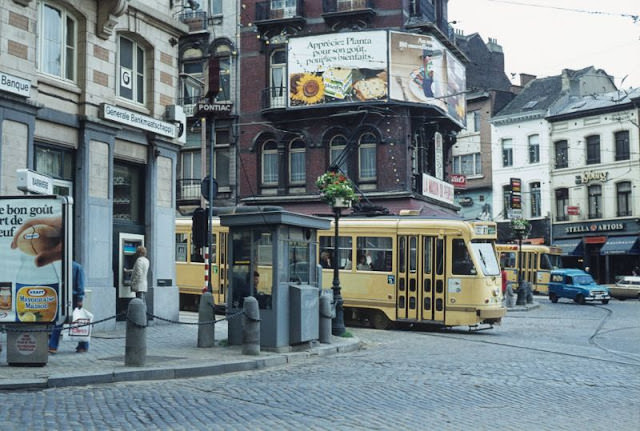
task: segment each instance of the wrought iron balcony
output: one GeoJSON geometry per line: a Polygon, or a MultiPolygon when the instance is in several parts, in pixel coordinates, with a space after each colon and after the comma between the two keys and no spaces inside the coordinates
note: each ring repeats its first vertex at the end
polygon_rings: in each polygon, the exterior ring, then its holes
{"type": "Polygon", "coordinates": [[[372,17],[376,15],[374,4],[373,0],[323,0],[323,17],[327,25],[335,29],[339,27],[352,28],[355,26],[366,27],[372,17]]]}
{"type": "Polygon", "coordinates": [[[262,110],[285,109],[287,106],[287,99],[288,97],[287,88],[283,86],[278,87],[268,87],[262,91],[262,110]]]}
{"type": "Polygon", "coordinates": [[[207,12],[203,11],[186,11],[179,14],[179,20],[184,23],[188,25],[190,33],[194,32],[198,32],[202,31],[207,30],[207,23],[208,19],[207,12]]]}
{"type": "Polygon", "coordinates": [[[356,11],[360,11],[364,9],[374,9],[373,0],[323,0],[323,13],[347,12],[356,11]]]}
{"type": "Polygon", "coordinates": [[[201,197],[201,179],[177,179],[176,196],[176,201],[184,203],[186,201],[199,201],[201,197]]]}
{"type": "MultiPolygon", "coordinates": [[[[256,2],[256,16],[254,24],[263,37],[269,38],[280,33],[285,32],[289,33],[298,31],[303,28],[306,21],[304,17],[303,10],[304,0],[295,0],[295,6],[285,6],[281,8],[273,8],[272,5],[276,2],[268,1],[256,2]]],[[[290,2],[283,1],[281,3],[285,5],[290,2]]]]}

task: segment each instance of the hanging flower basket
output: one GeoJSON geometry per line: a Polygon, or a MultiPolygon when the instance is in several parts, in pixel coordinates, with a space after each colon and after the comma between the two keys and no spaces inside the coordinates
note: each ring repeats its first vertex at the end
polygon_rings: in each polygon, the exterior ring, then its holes
{"type": "Polygon", "coordinates": [[[521,218],[511,219],[511,227],[512,229],[516,234],[520,236],[524,236],[529,233],[530,227],[530,223],[527,219],[521,218]]]}
{"type": "Polygon", "coordinates": [[[333,207],[341,207],[343,208],[350,207],[352,203],[359,201],[359,196],[356,194],[354,184],[343,174],[338,172],[328,171],[317,178],[316,185],[320,191],[322,199],[333,207]]]}

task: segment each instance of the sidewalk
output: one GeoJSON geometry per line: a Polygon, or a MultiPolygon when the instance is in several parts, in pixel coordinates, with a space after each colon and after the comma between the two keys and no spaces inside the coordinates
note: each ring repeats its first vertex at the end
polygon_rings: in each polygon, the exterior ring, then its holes
{"type": "Polygon", "coordinates": [[[6,333],[0,334],[0,340],[3,348],[0,357],[0,390],[27,389],[107,383],[125,381],[158,380],[209,376],[281,365],[305,359],[311,356],[320,356],[358,350],[361,344],[357,338],[345,338],[332,336],[331,344],[306,343],[286,353],[278,353],[264,350],[257,356],[242,355],[242,346],[224,346],[219,343],[227,339],[227,321],[220,321],[215,326],[216,347],[197,348],[197,313],[184,313],[180,312],[180,324],[151,322],[146,331],[147,352],[145,365],[141,367],[124,366],[126,322],[117,322],[115,331],[96,332],[92,335],[89,353],[75,353],[75,343],[62,339],[57,354],[48,356],[48,363],[44,366],[8,366],[6,355],[6,333]]]}

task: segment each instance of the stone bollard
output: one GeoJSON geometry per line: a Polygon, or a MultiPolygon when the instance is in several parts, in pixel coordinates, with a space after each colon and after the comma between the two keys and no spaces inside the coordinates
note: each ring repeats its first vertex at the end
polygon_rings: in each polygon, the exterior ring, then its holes
{"type": "Polygon", "coordinates": [[[242,353],[245,355],[260,355],[260,316],[258,302],[256,298],[252,297],[245,297],[243,307],[243,342],[242,353]]]}
{"type": "Polygon", "coordinates": [[[146,305],[142,299],[138,298],[133,298],[129,303],[127,313],[126,339],[125,342],[125,366],[144,366],[146,361],[146,328],[147,324],[146,305]]]}
{"type": "Polygon", "coordinates": [[[214,322],[215,318],[213,297],[212,293],[207,291],[201,295],[199,307],[198,322],[199,322],[198,331],[197,347],[207,348],[208,347],[215,347],[215,324],[214,322]],[[205,322],[212,322],[210,323],[202,324],[205,322]]]}
{"type": "Polygon", "coordinates": [[[507,283],[506,296],[506,308],[510,308],[515,306],[515,295],[513,291],[513,284],[510,282],[507,283]]]}
{"type": "Polygon", "coordinates": [[[526,282],[525,284],[526,288],[525,292],[526,304],[533,304],[534,300],[532,284],[530,282],[526,282]]]}
{"type": "Polygon", "coordinates": [[[331,300],[328,295],[320,295],[319,301],[319,312],[320,316],[319,329],[319,339],[320,343],[329,344],[331,343],[331,329],[332,321],[331,304],[331,300]]]}

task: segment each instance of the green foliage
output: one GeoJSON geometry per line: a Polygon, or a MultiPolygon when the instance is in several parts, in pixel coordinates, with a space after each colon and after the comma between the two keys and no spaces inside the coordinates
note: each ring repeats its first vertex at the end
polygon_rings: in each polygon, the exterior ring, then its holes
{"type": "Polygon", "coordinates": [[[340,198],[349,203],[353,203],[359,201],[359,196],[356,194],[354,184],[343,174],[338,172],[328,171],[318,177],[316,184],[324,200],[332,206],[335,205],[336,198],[340,198]]]}

